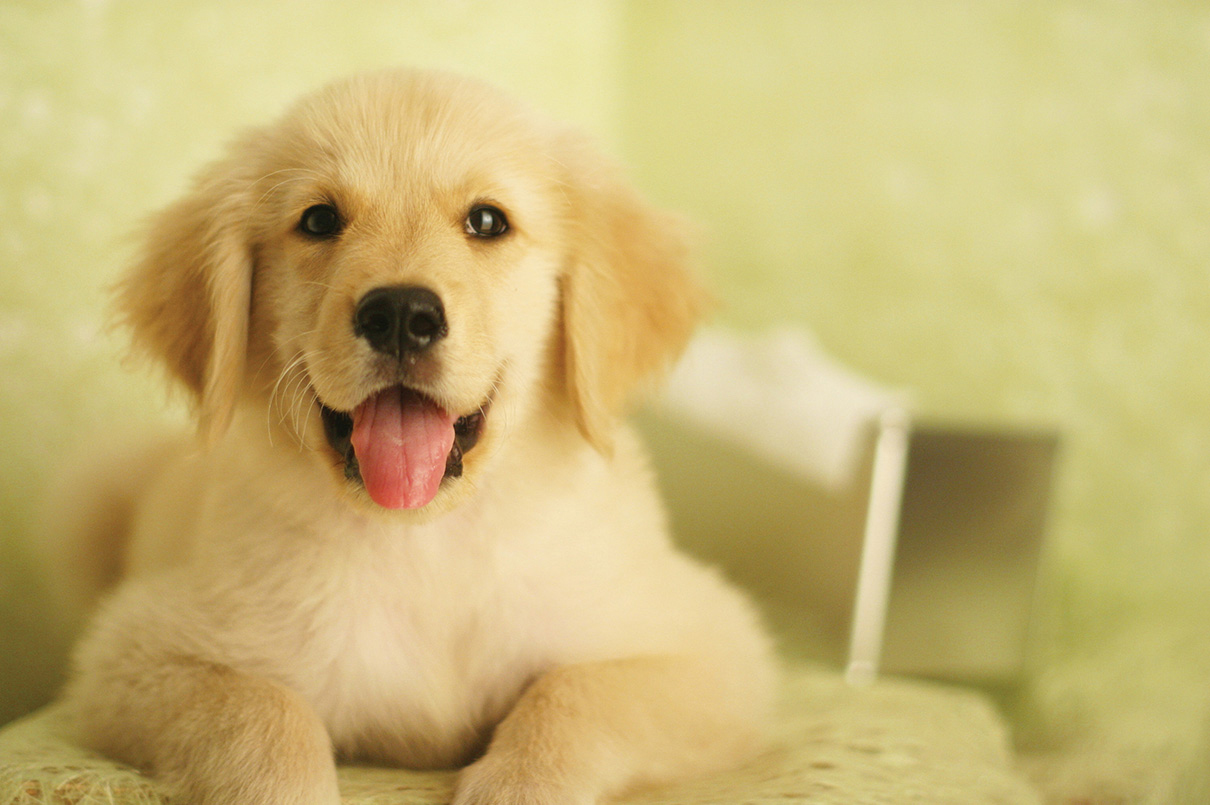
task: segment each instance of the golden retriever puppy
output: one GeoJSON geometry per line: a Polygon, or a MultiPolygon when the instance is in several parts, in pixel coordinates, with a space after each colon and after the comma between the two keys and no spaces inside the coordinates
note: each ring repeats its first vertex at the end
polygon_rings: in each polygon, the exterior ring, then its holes
{"type": "Polygon", "coordinates": [[[674,550],[643,452],[619,418],[633,391],[657,377],[682,349],[703,306],[675,220],[648,207],[582,139],[523,110],[490,87],[448,75],[395,71],[355,77],[304,99],[275,124],[249,133],[201,175],[190,193],[154,218],[142,256],[119,289],[119,308],[137,349],[164,366],[195,398],[201,438],[154,443],[145,453],[107,457],[104,476],[83,491],[74,545],[104,568],[91,582],[104,597],[76,653],[67,695],[87,744],[161,777],[178,802],[211,805],[336,805],[335,759],[423,768],[460,766],[456,805],[593,803],[636,786],[703,773],[738,761],[757,742],[774,686],[773,660],[752,607],[717,575],[674,550]]]}

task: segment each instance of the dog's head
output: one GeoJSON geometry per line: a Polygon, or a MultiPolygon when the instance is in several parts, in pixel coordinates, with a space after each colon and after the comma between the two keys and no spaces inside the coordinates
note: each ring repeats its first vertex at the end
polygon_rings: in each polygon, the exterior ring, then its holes
{"type": "Polygon", "coordinates": [[[195,397],[201,432],[212,440],[222,435],[239,408],[265,419],[269,435],[297,439],[331,469],[335,482],[357,500],[388,508],[444,509],[466,492],[501,442],[532,426],[568,428],[607,452],[612,429],[633,390],[660,373],[684,346],[702,306],[703,296],[687,272],[679,222],[650,208],[584,140],[525,111],[489,87],[455,77],[414,72],[388,72],[352,78],[304,99],[276,124],[247,134],[201,175],[190,193],[154,218],[142,258],[119,287],[119,308],[137,349],[164,363],[195,397]]]}

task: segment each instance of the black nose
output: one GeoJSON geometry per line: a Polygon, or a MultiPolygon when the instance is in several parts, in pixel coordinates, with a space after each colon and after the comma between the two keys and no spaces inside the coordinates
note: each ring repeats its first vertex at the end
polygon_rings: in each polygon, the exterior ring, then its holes
{"type": "Polygon", "coordinates": [[[365,338],[374,350],[397,357],[425,350],[447,335],[448,329],[441,299],[429,289],[417,286],[392,286],[370,290],[358,303],[354,316],[354,332],[359,337],[365,338]]]}

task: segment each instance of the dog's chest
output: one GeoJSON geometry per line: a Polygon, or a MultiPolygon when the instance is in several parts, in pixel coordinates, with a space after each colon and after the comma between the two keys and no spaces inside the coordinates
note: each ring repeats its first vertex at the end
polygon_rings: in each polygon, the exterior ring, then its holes
{"type": "Polygon", "coordinates": [[[527,619],[493,564],[480,556],[453,556],[446,545],[421,545],[413,551],[355,558],[333,573],[327,594],[317,597],[312,622],[316,673],[310,685],[314,703],[341,754],[410,766],[448,766],[467,760],[511,705],[540,662],[534,647],[525,645],[519,625],[527,619]]]}

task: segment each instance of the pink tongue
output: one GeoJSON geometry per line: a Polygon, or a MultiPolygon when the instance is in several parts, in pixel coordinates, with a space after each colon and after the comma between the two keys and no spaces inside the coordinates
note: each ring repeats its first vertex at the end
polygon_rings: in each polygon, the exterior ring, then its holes
{"type": "Polygon", "coordinates": [[[373,500],[381,506],[393,509],[422,507],[431,501],[437,492],[445,472],[446,462],[454,440],[454,418],[432,402],[416,393],[397,386],[385,390],[367,399],[353,413],[352,443],[365,487],[373,500]]]}

